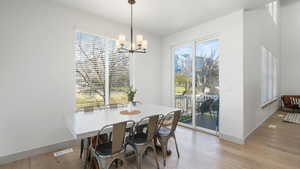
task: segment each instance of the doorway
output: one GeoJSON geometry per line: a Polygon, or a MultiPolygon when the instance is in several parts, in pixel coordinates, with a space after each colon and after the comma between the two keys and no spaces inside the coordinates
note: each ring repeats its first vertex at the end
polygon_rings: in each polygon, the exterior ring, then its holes
{"type": "Polygon", "coordinates": [[[174,101],[175,107],[179,108],[183,110],[180,120],[180,124],[184,126],[201,129],[215,134],[219,129],[219,102],[220,98],[219,93],[219,60],[220,56],[219,53],[220,43],[218,39],[211,39],[213,40],[199,41],[195,41],[190,43],[177,46],[172,49],[172,53],[174,62],[174,101]]]}

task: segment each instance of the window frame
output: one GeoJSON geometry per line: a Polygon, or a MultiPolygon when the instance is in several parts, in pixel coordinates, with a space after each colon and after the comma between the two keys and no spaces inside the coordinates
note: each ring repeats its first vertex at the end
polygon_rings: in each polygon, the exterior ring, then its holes
{"type": "MultiPolygon", "coordinates": [[[[105,60],[104,64],[105,66],[105,70],[104,74],[105,78],[104,86],[105,100],[103,107],[110,105],[110,89],[109,78],[110,74],[109,65],[109,57],[107,52],[105,55],[105,60]]],[[[128,68],[129,84],[129,88],[131,85],[134,89],[135,87],[135,75],[133,69],[134,71],[135,65],[135,57],[129,53],[128,54],[128,68]]],[[[100,35],[96,33],[92,33],[87,31],[84,31],[79,29],[75,29],[74,31],[73,42],[72,44],[74,45],[74,43],[77,39],[76,38],[76,34],[79,33],[87,34],[98,37],[103,38],[106,40],[110,40],[117,41],[117,39],[116,38],[112,38],[108,36],[104,35],[100,35]]],[[[74,69],[76,69],[76,59],[74,59],[74,69]]],[[[76,71],[74,75],[75,82],[75,86],[76,86],[76,71]]],[[[73,51],[72,56],[73,57],[75,56],[73,51]]],[[[74,46],[71,49],[74,50],[74,46]]],[[[75,88],[75,90],[77,90],[76,87],[75,88]]]]}
{"type": "Polygon", "coordinates": [[[278,100],[279,96],[278,89],[278,72],[279,66],[278,59],[273,53],[273,52],[264,46],[262,46],[261,49],[262,56],[261,61],[261,67],[262,71],[261,76],[261,108],[264,108],[270,104],[278,100]]]}

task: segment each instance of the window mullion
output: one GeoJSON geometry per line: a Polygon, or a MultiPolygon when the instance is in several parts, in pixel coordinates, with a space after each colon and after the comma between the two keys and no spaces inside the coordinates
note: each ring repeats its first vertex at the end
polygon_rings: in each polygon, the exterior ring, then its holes
{"type": "MultiPolygon", "coordinates": [[[[109,96],[110,98],[109,93],[110,95],[109,87],[110,83],[109,85],[109,73],[110,75],[109,70],[109,50],[106,46],[105,51],[105,105],[109,105],[109,96]]],[[[106,41],[105,44],[106,45],[108,45],[106,41]]]]}

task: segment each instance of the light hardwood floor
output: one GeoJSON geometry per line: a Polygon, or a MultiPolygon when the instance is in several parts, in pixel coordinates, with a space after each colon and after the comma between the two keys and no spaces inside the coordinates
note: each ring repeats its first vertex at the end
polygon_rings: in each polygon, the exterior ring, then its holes
{"type": "MultiPolygon", "coordinates": [[[[183,128],[179,127],[177,130],[177,137],[179,144],[181,156],[179,160],[174,152],[167,160],[167,168],[170,169],[300,169],[300,125],[285,123],[275,114],[249,137],[248,142],[244,145],[239,145],[218,139],[217,137],[183,128]],[[267,128],[269,124],[273,124],[278,125],[276,129],[267,128]]],[[[52,153],[48,153],[17,161],[0,167],[0,169],[81,169],[81,163],[79,157],[79,147],[74,147],[75,152],[71,153],[55,158],[52,153]]],[[[143,162],[143,169],[155,169],[155,162],[150,158],[146,157],[143,162]]],[[[172,140],[169,147],[175,151],[174,142],[172,140]]],[[[131,164],[128,168],[135,169],[134,158],[131,164]]],[[[161,168],[162,168],[161,155],[160,157],[161,168]]]]}

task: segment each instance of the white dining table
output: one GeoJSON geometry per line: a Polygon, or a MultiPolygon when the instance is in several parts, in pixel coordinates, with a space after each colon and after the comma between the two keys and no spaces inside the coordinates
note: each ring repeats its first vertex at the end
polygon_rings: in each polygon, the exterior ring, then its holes
{"type": "Polygon", "coordinates": [[[82,147],[80,156],[83,155],[81,158],[83,162],[83,169],[87,168],[87,163],[85,162],[88,154],[88,148],[90,144],[90,138],[97,135],[98,133],[104,126],[120,122],[131,120],[138,122],[145,117],[156,115],[161,115],[159,114],[165,115],[171,112],[181,111],[181,109],[165,106],[150,104],[138,104],[132,108],[134,110],[138,110],[141,112],[138,114],[132,114],[128,115],[122,114],[119,112],[126,110],[126,106],[124,107],[103,109],[99,110],[95,110],[87,112],[82,111],[74,113],[71,119],[71,124],[69,124],[69,128],[75,139],[81,140],[82,147]]]}
{"type": "Polygon", "coordinates": [[[126,110],[126,107],[107,109],[100,110],[96,110],[89,112],[75,112],[72,118],[71,131],[76,139],[82,139],[94,136],[96,136],[99,130],[103,127],[107,125],[116,123],[124,121],[132,120],[136,122],[140,121],[143,118],[148,116],[160,114],[165,115],[171,112],[180,111],[180,109],[172,107],[158,105],[150,104],[138,104],[132,108],[138,110],[142,113],[129,115],[120,114],[120,111],[126,110]]]}

